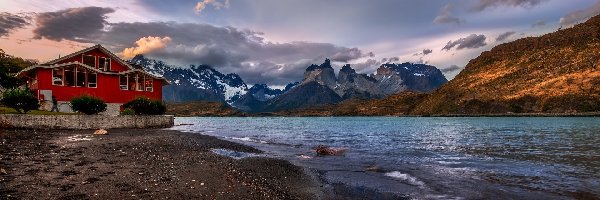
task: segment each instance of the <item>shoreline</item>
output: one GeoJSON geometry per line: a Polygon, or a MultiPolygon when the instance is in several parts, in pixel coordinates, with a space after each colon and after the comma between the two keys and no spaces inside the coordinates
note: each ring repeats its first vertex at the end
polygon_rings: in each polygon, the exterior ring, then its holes
{"type": "Polygon", "coordinates": [[[379,199],[408,199],[402,195],[336,182],[329,183],[323,176],[324,172],[310,168],[292,164],[288,160],[260,156],[262,151],[247,145],[201,134],[159,129],[109,129],[107,135],[93,135],[94,130],[16,130],[0,129],[0,189],[0,199],[163,199],[167,198],[182,199],[367,199],[375,197],[379,199]],[[259,156],[237,159],[215,153],[213,149],[225,149],[237,152],[255,154],[259,156]]]}
{"type": "Polygon", "coordinates": [[[320,199],[326,195],[322,184],[304,168],[296,166],[285,160],[262,157],[235,159],[213,153],[211,149],[225,149],[249,153],[261,153],[261,151],[252,147],[204,135],[169,130],[149,129],[118,129],[108,130],[109,135],[92,135],[93,130],[12,130],[0,129],[0,153],[0,199],[136,199],[142,198],[221,199],[320,199]]]}

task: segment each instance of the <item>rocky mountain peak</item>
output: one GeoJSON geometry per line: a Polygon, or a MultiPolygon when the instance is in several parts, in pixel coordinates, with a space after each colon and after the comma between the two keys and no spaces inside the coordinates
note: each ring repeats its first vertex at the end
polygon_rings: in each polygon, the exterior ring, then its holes
{"type": "Polygon", "coordinates": [[[352,68],[350,65],[351,64],[346,64],[340,69],[340,73],[347,73],[352,74],[357,72],[353,69],[352,68]]]}
{"type": "Polygon", "coordinates": [[[331,65],[331,61],[329,59],[325,59],[324,63],[323,63],[320,65],[313,64],[309,66],[306,70],[307,71],[311,71],[327,69],[333,69],[331,65]]]}
{"type": "Polygon", "coordinates": [[[311,82],[317,82],[318,84],[326,86],[330,88],[334,88],[336,85],[336,79],[335,75],[334,70],[331,66],[330,60],[326,59],[324,63],[320,65],[312,65],[307,68],[304,74],[304,78],[302,84],[308,83],[311,82]]]}

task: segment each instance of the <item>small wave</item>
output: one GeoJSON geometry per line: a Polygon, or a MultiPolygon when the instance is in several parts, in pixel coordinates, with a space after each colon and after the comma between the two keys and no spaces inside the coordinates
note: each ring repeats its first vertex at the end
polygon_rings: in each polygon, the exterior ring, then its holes
{"type": "Polygon", "coordinates": [[[393,172],[388,172],[383,175],[390,177],[391,177],[402,180],[403,181],[411,185],[419,186],[421,187],[425,186],[425,184],[414,177],[407,174],[404,174],[400,172],[396,171],[391,171],[393,172]]]}
{"type": "Polygon", "coordinates": [[[235,151],[227,149],[212,149],[211,151],[216,154],[225,156],[230,157],[236,159],[241,159],[250,157],[254,157],[258,156],[257,154],[244,152],[235,151]]]}
{"type": "Polygon", "coordinates": [[[226,138],[234,140],[238,140],[247,142],[251,142],[258,143],[266,144],[269,142],[253,138],[247,137],[226,137],[226,138]]]}
{"type": "Polygon", "coordinates": [[[454,161],[436,161],[440,164],[445,165],[451,165],[462,164],[462,162],[454,161]]]}

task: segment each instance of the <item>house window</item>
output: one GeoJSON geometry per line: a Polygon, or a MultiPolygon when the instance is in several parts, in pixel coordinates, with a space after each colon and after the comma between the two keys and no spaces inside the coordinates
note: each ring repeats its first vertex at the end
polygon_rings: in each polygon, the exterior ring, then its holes
{"type": "Polygon", "coordinates": [[[76,67],[75,70],[76,78],[75,76],[76,86],[81,87],[85,87],[86,85],[86,77],[87,79],[86,72],[87,74],[86,70],[81,67],[76,67]]]}
{"type": "Polygon", "coordinates": [[[63,85],[64,73],[63,69],[61,68],[55,68],[51,71],[53,71],[53,81],[53,85],[57,85],[61,86],[63,85]]]}
{"type": "Polygon", "coordinates": [[[97,74],[90,71],[88,71],[87,76],[88,87],[93,88],[97,88],[97,74]]]}
{"type": "Polygon", "coordinates": [[[87,65],[93,68],[97,68],[96,65],[96,57],[91,55],[83,55],[83,64],[87,65]]]}
{"type": "Polygon", "coordinates": [[[145,77],[143,76],[137,75],[136,73],[136,79],[137,91],[143,91],[144,89],[144,81],[145,77]]]}
{"type": "Polygon", "coordinates": [[[75,86],[75,67],[73,66],[66,66],[64,69],[64,86],[75,86]]]}
{"type": "Polygon", "coordinates": [[[128,89],[132,91],[134,91],[136,88],[137,76],[134,74],[130,74],[126,77],[128,77],[128,89]]]}
{"type": "Polygon", "coordinates": [[[121,75],[119,76],[120,88],[122,90],[128,90],[128,75],[121,75]]]}
{"type": "Polygon", "coordinates": [[[99,58],[99,66],[98,68],[103,71],[109,71],[111,70],[110,59],[110,58],[99,57],[98,60],[99,58]]]}
{"type": "Polygon", "coordinates": [[[146,77],[144,83],[145,87],[145,91],[152,92],[153,92],[153,79],[149,77],[146,77]]]}

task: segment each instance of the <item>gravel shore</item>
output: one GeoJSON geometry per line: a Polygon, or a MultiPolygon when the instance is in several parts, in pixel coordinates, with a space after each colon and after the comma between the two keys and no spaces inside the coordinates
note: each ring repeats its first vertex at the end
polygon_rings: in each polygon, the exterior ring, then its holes
{"type": "Polygon", "coordinates": [[[50,131],[30,130],[0,130],[0,199],[318,199],[323,198],[320,184],[301,168],[282,160],[257,157],[241,159],[234,159],[212,153],[211,149],[224,149],[252,153],[260,153],[260,151],[251,147],[203,135],[164,130],[135,129],[137,130],[108,130],[109,135],[92,135],[93,131],[54,130],[50,131]]]}

